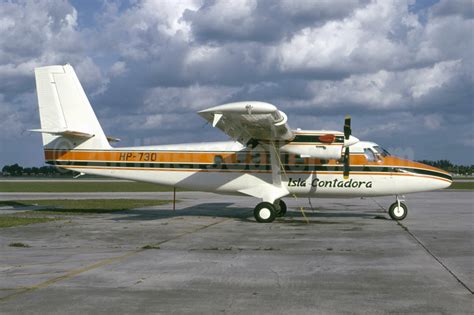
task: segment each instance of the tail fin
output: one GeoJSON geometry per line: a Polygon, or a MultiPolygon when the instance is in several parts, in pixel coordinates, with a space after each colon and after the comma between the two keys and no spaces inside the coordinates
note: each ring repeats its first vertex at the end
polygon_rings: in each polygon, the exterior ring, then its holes
{"type": "Polygon", "coordinates": [[[48,66],[35,69],[35,74],[40,117],[41,125],[41,129],[31,130],[42,133],[43,139],[43,144],[45,149],[65,149],[64,144],[67,143],[68,149],[76,148],[83,149],[107,149],[111,147],[102,129],[72,66],[68,65],[62,66],[48,66]]]}

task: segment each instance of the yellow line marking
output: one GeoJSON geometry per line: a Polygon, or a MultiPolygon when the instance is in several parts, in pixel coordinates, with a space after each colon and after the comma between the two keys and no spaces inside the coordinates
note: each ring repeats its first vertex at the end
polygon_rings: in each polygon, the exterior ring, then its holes
{"type": "MultiPolygon", "coordinates": [[[[131,251],[121,255],[105,259],[88,266],[70,271],[63,275],[56,277],[50,279],[35,285],[27,287],[18,287],[19,292],[16,292],[6,296],[0,298],[0,303],[4,302],[16,296],[35,290],[45,288],[58,282],[69,279],[82,273],[93,270],[112,263],[121,261],[127,258],[139,253],[148,250],[140,248],[140,249],[131,251]]],[[[195,233],[223,222],[231,219],[232,218],[227,218],[210,224],[205,225],[193,230],[185,232],[179,235],[174,237],[154,244],[155,245],[160,245],[180,238],[190,234],[195,233]]]]}
{"type": "Polygon", "coordinates": [[[0,291],[7,291],[20,290],[24,290],[28,288],[29,287],[19,287],[15,288],[0,288],[0,291]]]}

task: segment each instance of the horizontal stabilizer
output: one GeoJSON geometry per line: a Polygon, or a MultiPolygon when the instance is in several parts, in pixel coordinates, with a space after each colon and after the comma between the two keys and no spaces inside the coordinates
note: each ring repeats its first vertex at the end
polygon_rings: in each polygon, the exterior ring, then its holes
{"type": "Polygon", "coordinates": [[[30,129],[27,131],[50,134],[57,136],[69,137],[86,138],[90,138],[94,137],[94,134],[91,134],[78,131],[68,130],[52,130],[34,129],[30,129]]]}

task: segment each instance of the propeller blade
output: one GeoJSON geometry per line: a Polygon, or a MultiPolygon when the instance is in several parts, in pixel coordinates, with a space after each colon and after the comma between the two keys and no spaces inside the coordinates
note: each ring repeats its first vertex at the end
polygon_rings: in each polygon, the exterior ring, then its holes
{"type": "Polygon", "coordinates": [[[344,179],[347,179],[349,177],[350,163],[350,154],[349,147],[347,147],[345,148],[344,157],[344,162],[343,175],[344,179]]]}
{"type": "Polygon", "coordinates": [[[345,118],[344,125],[344,136],[346,140],[348,140],[352,132],[351,127],[351,118],[348,114],[345,118]]]}

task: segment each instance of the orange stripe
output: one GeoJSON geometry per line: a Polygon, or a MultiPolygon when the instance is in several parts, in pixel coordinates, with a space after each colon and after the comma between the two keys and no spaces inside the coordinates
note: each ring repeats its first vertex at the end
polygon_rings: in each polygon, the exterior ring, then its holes
{"type": "MultiPolygon", "coordinates": [[[[223,163],[236,163],[238,154],[225,152],[205,153],[184,152],[142,151],[55,151],[45,150],[45,160],[80,161],[100,161],[117,162],[119,161],[134,162],[181,163],[203,163],[210,164],[215,163],[215,157],[219,156],[223,159],[223,163]]],[[[245,161],[239,161],[246,163],[251,161],[251,154],[246,154],[245,161]]],[[[261,163],[266,162],[266,153],[261,156],[261,163]]]]}
{"type": "MultiPolygon", "coordinates": [[[[127,170],[154,171],[165,172],[163,171],[172,172],[203,172],[242,173],[271,173],[271,171],[264,171],[254,170],[250,171],[232,170],[211,170],[189,169],[184,170],[170,169],[160,168],[162,169],[150,168],[144,168],[140,167],[136,168],[130,167],[106,167],[84,166],[60,166],[63,168],[80,169],[85,168],[89,169],[114,170],[127,170]]],[[[429,175],[409,174],[398,173],[376,172],[363,172],[351,171],[350,174],[355,175],[374,175],[397,176],[404,176],[426,178],[441,180],[446,182],[451,183],[452,181],[442,178],[434,176],[429,175]]],[[[319,173],[325,174],[342,175],[343,172],[320,171],[314,172],[296,172],[288,171],[285,173],[292,174],[312,174],[316,175],[319,173]]]]}

